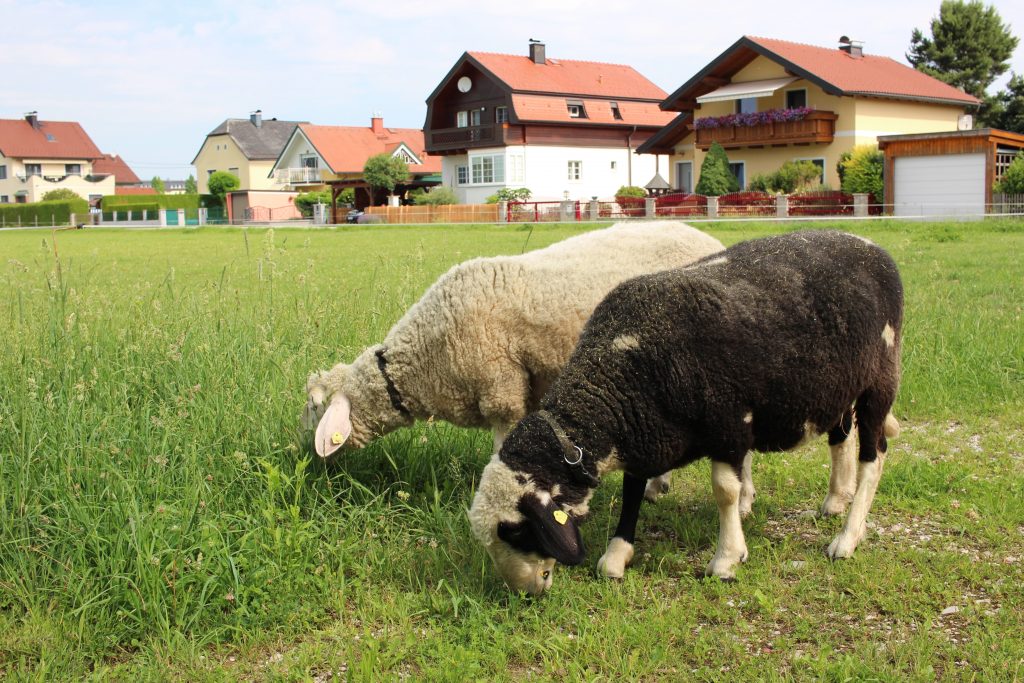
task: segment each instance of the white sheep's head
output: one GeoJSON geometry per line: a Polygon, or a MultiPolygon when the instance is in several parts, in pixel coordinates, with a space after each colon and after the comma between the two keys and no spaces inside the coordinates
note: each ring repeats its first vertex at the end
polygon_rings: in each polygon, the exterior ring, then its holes
{"type": "Polygon", "coordinates": [[[549,492],[538,490],[528,475],[509,468],[496,453],[484,470],[469,515],[473,533],[485,547],[507,585],[514,590],[520,590],[538,596],[552,586],[552,574],[556,561],[568,565],[576,565],[583,561],[584,550],[578,529],[571,515],[557,506],[549,492]]]}
{"type": "Polygon", "coordinates": [[[357,396],[350,396],[351,391],[331,390],[332,386],[340,385],[344,387],[351,385],[352,370],[350,365],[340,364],[329,371],[313,373],[307,381],[307,399],[301,419],[303,427],[307,430],[315,430],[314,444],[317,454],[326,459],[343,448],[350,450],[365,447],[374,436],[368,433],[362,420],[353,419],[352,402],[366,403],[357,396]]]}

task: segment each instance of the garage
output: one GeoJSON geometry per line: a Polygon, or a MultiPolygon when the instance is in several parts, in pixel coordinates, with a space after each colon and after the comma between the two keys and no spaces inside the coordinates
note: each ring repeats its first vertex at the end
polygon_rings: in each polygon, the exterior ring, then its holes
{"type": "Polygon", "coordinates": [[[1024,149],[1024,135],[995,129],[979,129],[936,133],[879,136],[879,147],[884,153],[884,177],[886,202],[892,215],[908,217],[983,216],[992,213],[992,187],[1000,178],[1018,152],[1024,149]]]}
{"type": "Polygon", "coordinates": [[[904,157],[895,159],[893,214],[897,216],[923,216],[980,215],[984,213],[986,200],[984,188],[985,172],[985,155],[981,153],[932,156],[904,157]]]}

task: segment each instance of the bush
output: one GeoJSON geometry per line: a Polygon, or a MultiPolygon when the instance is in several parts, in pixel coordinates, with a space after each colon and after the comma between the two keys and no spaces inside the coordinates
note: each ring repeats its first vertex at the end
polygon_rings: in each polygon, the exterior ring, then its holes
{"type": "Polygon", "coordinates": [[[296,207],[304,217],[311,217],[313,213],[313,206],[318,203],[322,203],[331,206],[331,190],[323,190],[298,194],[293,201],[296,207]]]}
{"type": "Polygon", "coordinates": [[[64,201],[82,199],[80,195],[67,188],[58,188],[60,189],[51,190],[43,194],[41,198],[41,202],[60,201],[64,201]]]}
{"type": "Polygon", "coordinates": [[[629,198],[643,198],[647,197],[647,191],[643,188],[635,186],[622,186],[616,191],[615,195],[616,199],[624,197],[629,198]]]}
{"type": "Polygon", "coordinates": [[[0,226],[59,225],[67,225],[71,223],[71,215],[75,213],[75,221],[80,222],[85,221],[89,214],[89,206],[86,200],[79,197],[75,199],[19,204],[12,204],[0,205],[0,226]]]}
{"type": "Polygon", "coordinates": [[[994,191],[998,193],[1009,194],[1024,194],[1024,151],[1020,151],[1015,157],[999,182],[995,184],[994,191]]]}
{"type": "Polygon", "coordinates": [[[489,196],[485,199],[485,203],[490,204],[494,204],[500,201],[513,202],[524,202],[529,200],[533,193],[527,188],[503,188],[494,194],[489,196]]]}
{"type": "Polygon", "coordinates": [[[415,205],[451,205],[458,204],[458,200],[455,193],[452,189],[445,186],[437,186],[428,190],[416,193],[411,197],[415,205]]]}
{"type": "Polygon", "coordinates": [[[729,169],[729,162],[725,151],[719,143],[715,142],[711,146],[701,165],[699,181],[695,189],[695,193],[711,196],[717,196],[739,191],[739,182],[729,169]]]}
{"type": "Polygon", "coordinates": [[[850,194],[859,193],[865,193],[872,194],[878,201],[882,200],[884,189],[883,177],[884,155],[875,145],[862,145],[856,147],[852,150],[849,158],[841,162],[843,168],[841,190],[850,194]]]}
{"type": "Polygon", "coordinates": [[[220,205],[224,205],[226,193],[236,190],[240,187],[240,181],[238,177],[226,171],[217,171],[212,174],[208,180],[208,186],[210,194],[216,198],[220,205]]]}
{"type": "Polygon", "coordinates": [[[789,194],[820,185],[821,169],[811,161],[786,161],[776,172],[765,174],[758,174],[751,178],[748,184],[748,190],[754,191],[789,194]]]}
{"type": "Polygon", "coordinates": [[[218,205],[216,198],[209,195],[186,194],[176,195],[154,195],[107,195],[102,198],[101,205],[103,211],[140,210],[145,209],[150,210],[154,208],[194,210],[201,206],[218,205]]]}

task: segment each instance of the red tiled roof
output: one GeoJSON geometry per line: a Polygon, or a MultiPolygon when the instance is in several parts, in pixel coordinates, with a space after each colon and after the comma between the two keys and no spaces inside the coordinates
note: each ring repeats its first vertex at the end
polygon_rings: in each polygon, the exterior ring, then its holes
{"type": "Polygon", "coordinates": [[[97,159],[93,162],[93,175],[114,175],[116,184],[136,184],[141,181],[138,177],[121,157],[117,155],[104,154],[101,158],[97,159]]]}
{"type": "Polygon", "coordinates": [[[85,160],[101,158],[102,154],[78,122],[38,121],[39,128],[34,128],[26,119],[0,119],[0,153],[9,158],[28,159],[81,159],[85,160]]]}
{"type": "Polygon", "coordinates": [[[399,143],[404,143],[419,159],[424,160],[423,164],[409,164],[409,170],[413,173],[441,173],[441,156],[429,156],[425,150],[424,137],[422,129],[384,128],[379,136],[371,127],[345,126],[328,126],[300,123],[299,128],[332,170],[336,173],[361,173],[367,160],[374,155],[393,152],[399,143]]]}
{"type": "Polygon", "coordinates": [[[900,63],[888,57],[865,54],[858,58],[836,48],[826,48],[780,40],[748,36],[749,40],[784,59],[814,74],[848,94],[858,94],[942,100],[960,102],[966,105],[975,105],[979,103],[978,99],[909,66],[900,63]]]}
{"type": "Polygon", "coordinates": [[[622,100],[617,102],[622,119],[617,119],[613,116],[609,100],[581,99],[587,118],[570,118],[565,97],[512,94],[512,105],[518,121],[535,121],[569,123],[581,123],[654,126],[660,127],[670,122],[674,118],[674,113],[661,111],[656,102],[640,102],[629,100],[622,100]]]}
{"type": "Polygon", "coordinates": [[[115,195],[156,195],[157,191],[153,188],[149,187],[139,187],[119,186],[115,186],[115,195]]]}
{"type": "Polygon", "coordinates": [[[545,64],[536,64],[529,57],[513,55],[481,52],[466,53],[515,91],[615,98],[625,98],[661,100],[667,96],[665,92],[630,66],[595,62],[547,58],[545,64]]]}

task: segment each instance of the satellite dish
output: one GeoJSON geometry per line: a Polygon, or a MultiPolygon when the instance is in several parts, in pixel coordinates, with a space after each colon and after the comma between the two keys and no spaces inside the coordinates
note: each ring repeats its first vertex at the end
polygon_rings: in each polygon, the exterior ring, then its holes
{"type": "Polygon", "coordinates": [[[472,80],[468,76],[464,76],[459,78],[457,82],[457,87],[460,92],[464,93],[469,92],[472,87],[472,80]]]}

